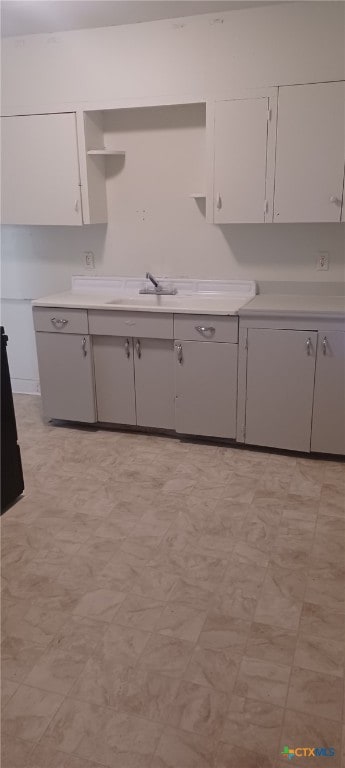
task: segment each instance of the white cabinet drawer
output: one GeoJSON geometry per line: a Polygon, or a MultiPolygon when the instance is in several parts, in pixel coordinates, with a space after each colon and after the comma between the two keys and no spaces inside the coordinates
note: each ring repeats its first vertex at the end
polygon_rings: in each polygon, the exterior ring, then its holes
{"type": "Polygon", "coordinates": [[[225,342],[238,343],[238,317],[223,316],[201,315],[180,314],[174,316],[174,337],[180,340],[225,342]]]}
{"type": "Polygon", "coordinates": [[[69,309],[59,308],[33,307],[33,313],[34,327],[36,331],[47,332],[86,334],[88,333],[88,324],[87,311],[83,309],[69,309]]]}
{"type": "Polygon", "coordinates": [[[91,335],[106,335],[151,338],[162,339],[173,339],[173,315],[161,313],[99,310],[89,311],[89,331],[91,335]]]}

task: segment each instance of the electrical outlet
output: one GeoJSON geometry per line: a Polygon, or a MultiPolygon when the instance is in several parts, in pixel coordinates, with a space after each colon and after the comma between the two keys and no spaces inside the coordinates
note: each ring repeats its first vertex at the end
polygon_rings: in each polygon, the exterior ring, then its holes
{"type": "Polygon", "coordinates": [[[95,268],[95,258],[94,253],[90,251],[86,251],[85,253],[84,251],[84,265],[86,269],[94,270],[95,268]]]}
{"type": "Polygon", "coordinates": [[[320,251],[318,254],[316,265],[316,269],[319,271],[328,271],[329,269],[329,253],[325,251],[320,251]]]}

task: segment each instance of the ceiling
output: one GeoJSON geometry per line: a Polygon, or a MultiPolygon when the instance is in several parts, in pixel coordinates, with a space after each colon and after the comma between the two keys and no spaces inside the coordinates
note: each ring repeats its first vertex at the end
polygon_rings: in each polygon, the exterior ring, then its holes
{"type": "Polygon", "coordinates": [[[3,37],[41,33],[51,33],[76,29],[119,25],[194,15],[213,12],[218,13],[230,10],[270,4],[260,0],[232,2],[224,0],[67,0],[1,0],[1,28],[3,37]]]}

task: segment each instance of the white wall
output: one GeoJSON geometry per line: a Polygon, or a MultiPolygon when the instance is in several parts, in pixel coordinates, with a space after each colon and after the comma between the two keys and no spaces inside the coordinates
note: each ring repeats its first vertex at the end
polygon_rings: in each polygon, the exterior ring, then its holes
{"type": "MultiPolygon", "coordinates": [[[[2,246],[3,319],[10,337],[9,354],[15,389],[35,391],[37,375],[33,347],[29,298],[68,288],[72,274],[83,272],[83,251],[92,250],[96,258],[96,274],[142,275],[148,268],[161,275],[224,278],[249,278],[258,280],[340,282],[344,276],[344,225],[233,225],[218,227],[205,223],[203,206],[187,196],[205,187],[205,117],[203,104],[113,112],[106,116],[107,143],[127,150],[124,164],[117,158],[107,158],[109,225],[78,228],[39,228],[3,227],[2,246]],[[318,250],[330,251],[330,271],[316,272],[315,263],[318,250]]],[[[344,3],[305,2],[234,11],[215,18],[211,15],[120,27],[5,40],[3,47],[3,109],[7,111],[51,109],[68,102],[69,108],[110,99],[198,97],[221,94],[234,87],[246,88],[344,78],[344,3]]]]}

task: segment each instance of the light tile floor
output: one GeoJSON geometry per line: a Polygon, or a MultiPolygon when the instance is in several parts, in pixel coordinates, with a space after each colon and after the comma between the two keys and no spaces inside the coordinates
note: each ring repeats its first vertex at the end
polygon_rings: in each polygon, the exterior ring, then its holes
{"type": "MultiPolygon", "coordinates": [[[[317,767],[341,768],[341,728],[344,721],[344,538],[345,464],[175,440],[164,437],[43,425],[38,397],[16,396],[15,401],[26,484],[25,496],[2,517],[3,635],[3,768],[278,768],[288,763],[280,754],[284,747],[335,747],[334,758],[317,757],[317,767]]],[[[311,765],[310,758],[293,758],[294,768],[311,765]]]]}

